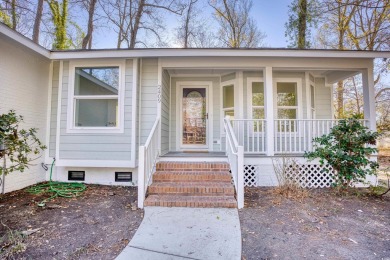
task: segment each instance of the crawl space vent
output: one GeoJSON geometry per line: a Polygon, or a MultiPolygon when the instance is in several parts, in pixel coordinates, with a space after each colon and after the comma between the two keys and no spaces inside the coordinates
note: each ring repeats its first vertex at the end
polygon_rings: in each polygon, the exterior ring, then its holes
{"type": "Polygon", "coordinates": [[[132,172],[115,172],[115,182],[131,182],[132,180],[132,172]]]}
{"type": "Polygon", "coordinates": [[[68,171],[68,180],[75,181],[84,181],[85,179],[85,171],[68,171]]]}

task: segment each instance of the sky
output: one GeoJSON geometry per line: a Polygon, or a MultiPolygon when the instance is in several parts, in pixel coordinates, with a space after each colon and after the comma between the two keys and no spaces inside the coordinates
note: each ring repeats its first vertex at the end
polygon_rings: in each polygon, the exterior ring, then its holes
{"type": "MultiPolygon", "coordinates": [[[[264,47],[287,47],[288,44],[285,35],[285,24],[288,18],[288,6],[291,2],[291,0],[253,0],[253,6],[251,12],[251,16],[257,23],[259,29],[267,35],[264,41],[265,45],[264,47]]],[[[116,47],[116,32],[107,32],[107,30],[101,30],[96,32],[94,40],[94,48],[112,48],[116,47]]],[[[170,13],[165,22],[167,27],[167,30],[172,36],[174,28],[178,26],[178,17],[170,13]]],[[[211,13],[212,11],[210,7],[206,6],[203,10],[210,13],[210,15],[204,15],[210,17],[212,20],[211,13]]],[[[169,44],[174,47],[174,42],[169,44]]]]}

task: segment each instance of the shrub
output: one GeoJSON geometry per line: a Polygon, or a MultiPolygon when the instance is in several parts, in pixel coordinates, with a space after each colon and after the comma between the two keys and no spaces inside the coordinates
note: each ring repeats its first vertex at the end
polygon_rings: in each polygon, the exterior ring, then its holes
{"type": "Polygon", "coordinates": [[[319,157],[320,164],[324,166],[325,162],[331,165],[336,172],[336,176],[335,185],[341,187],[345,188],[349,186],[354,182],[363,182],[367,175],[376,175],[376,170],[379,166],[378,163],[370,160],[370,155],[377,152],[377,149],[371,146],[376,144],[376,140],[379,134],[376,132],[371,131],[366,127],[355,117],[352,118],[341,120],[338,125],[334,126],[328,135],[324,135],[313,139],[314,149],[312,152],[306,152],[304,156],[310,160],[312,160],[319,157]]]}

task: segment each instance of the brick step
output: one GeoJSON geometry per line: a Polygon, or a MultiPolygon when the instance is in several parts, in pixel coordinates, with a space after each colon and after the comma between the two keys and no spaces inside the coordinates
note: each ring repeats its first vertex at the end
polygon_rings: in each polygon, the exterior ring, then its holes
{"type": "Polygon", "coordinates": [[[148,188],[149,194],[174,194],[192,196],[204,196],[202,195],[211,196],[234,196],[234,186],[230,183],[224,182],[220,183],[216,182],[155,182],[148,188]]]}
{"type": "Polygon", "coordinates": [[[212,182],[227,183],[231,183],[231,174],[227,171],[208,172],[202,171],[197,172],[193,171],[158,171],[153,174],[153,182],[212,182]]]}
{"type": "Polygon", "coordinates": [[[237,202],[233,196],[188,196],[166,195],[149,195],[146,199],[144,205],[147,206],[151,206],[174,207],[189,207],[210,208],[237,208],[237,202]]]}
{"type": "Polygon", "coordinates": [[[222,162],[158,162],[156,165],[156,171],[203,171],[210,172],[225,171],[229,171],[229,164],[222,162]]]}

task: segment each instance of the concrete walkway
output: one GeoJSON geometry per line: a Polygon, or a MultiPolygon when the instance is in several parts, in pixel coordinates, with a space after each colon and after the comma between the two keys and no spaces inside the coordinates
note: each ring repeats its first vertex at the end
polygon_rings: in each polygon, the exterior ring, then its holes
{"type": "Polygon", "coordinates": [[[200,259],[204,260],[209,259],[220,259],[237,260],[241,259],[241,234],[239,218],[237,209],[231,209],[219,208],[215,209],[207,208],[179,208],[157,207],[146,207],[144,218],[139,228],[131,241],[116,259],[118,260],[133,259],[141,260],[196,259],[200,259]]]}

